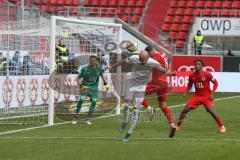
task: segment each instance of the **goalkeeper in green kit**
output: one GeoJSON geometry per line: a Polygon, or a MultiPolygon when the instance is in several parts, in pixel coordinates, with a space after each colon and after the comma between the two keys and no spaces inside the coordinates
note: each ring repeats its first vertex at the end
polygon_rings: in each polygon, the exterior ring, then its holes
{"type": "Polygon", "coordinates": [[[76,124],[79,118],[78,119],[78,115],[81,109],[83,103],[88,96],[90,99],[91,105],[90,105],[86,120],[85,119],[86,124],[92,124],[90,120],[91,117],[96,107],[96,106],[98,99],[98,89],[99,77],[101,77],[104,83],[104,87],[103,88],[105,92],[108,90],[107,82],[103,79],[103,71],[102,66],[98,64],[97,59],[97,57],[93,55],[92,54],[89,58],[89,64],[82,67],[78,77],[81,81],[81,91],[79,100],[77,104],[77,109],[73,119],[72,124],[76,124]]]}

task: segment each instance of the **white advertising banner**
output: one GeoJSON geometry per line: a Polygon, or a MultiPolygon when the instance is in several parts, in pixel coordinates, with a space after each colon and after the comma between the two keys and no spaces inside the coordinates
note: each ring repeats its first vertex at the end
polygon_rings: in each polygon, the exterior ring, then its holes
{"type": "Polygon", "coordinates": [[[200,30],[203,35],[207,35],[224,36],[240,36],[240,19],[238,18],[224,18],[210,17],[212,18],[206,17],[202,17],[204,18],[197,18],[196,23],[197,21],[197,26],[198,30],[200,30]]]}

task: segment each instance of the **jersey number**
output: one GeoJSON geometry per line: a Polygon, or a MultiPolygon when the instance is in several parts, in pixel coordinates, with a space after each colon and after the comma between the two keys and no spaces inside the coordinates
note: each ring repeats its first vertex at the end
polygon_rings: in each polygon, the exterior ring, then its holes
{"type": "Polygon", "coordinates": [[[204,88],[202,83],[196,83],[196,87],[199,88],[204,88]]]}

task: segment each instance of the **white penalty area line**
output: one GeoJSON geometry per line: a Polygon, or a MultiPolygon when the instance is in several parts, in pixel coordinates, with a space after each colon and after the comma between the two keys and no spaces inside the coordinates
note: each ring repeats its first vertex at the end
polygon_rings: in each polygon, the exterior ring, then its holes
{"type": "MultiPolygon", "coordinates": [[[[14,133],[19,132],[27,131],[36,129],[45,128],[49,127],[54,126],[65,124],[68,124],[72,122],[68,121],[66,122],[56,123],[52,125],[49,125],[39,126],[27,128],[15,130],[3,132],[0,132],[0,136],[3,135],[14,133]]],[[[222,98],[215,99],[215,101],[218,101],[230,99],[239,98],[240,96],[240,95],[236,96],[233,96],[222,98]]],[[[113,114],[115,115],[111,115],[105,116],[97,117],[94,119],[98,119],[112,117],[117,116],[119,115],[113,114]]],[[[180,104],[178,105],[171,106],[168,108],[175,108],[180,107],[186,105],[184,104],[180,104]]]]}
{"type": "MultiPolygon", "coordinates": [[[[24,137],[0,137],[0,139],[21,139],[28,139],[33,140],[42,139],[55,140],[59,140],[63,139],[68,140],[90,140],[88,139],[95,140],[114,140],[119,141],[123,139],[119,137],[26,137],[22,136],[24,137]]],[[[208,138],[175,138],[157,137],[146,137],[144,138],[132,138],[131,141],[138,140],[136,141],[147,140],[164,140],[181,141],[229,141],[240,142],[240,139],[232,138],[234,139],[226,139],[208,138]]]]}

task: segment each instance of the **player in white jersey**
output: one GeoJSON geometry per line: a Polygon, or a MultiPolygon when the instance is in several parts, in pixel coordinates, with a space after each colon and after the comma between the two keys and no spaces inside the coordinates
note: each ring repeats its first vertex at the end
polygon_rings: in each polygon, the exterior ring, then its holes
{"type": "Polygon", "coordinates": [[[129,105],[129,104],[133,102],[134,108],[130,123],[130,127],[128,131],[123,140],[128,141],[131,136],[133,131],[136,126],[136,125],[138,118],[139,110],[141,109],[141,105],[143,101],[145,93],[145,91],[147,83],[151,81],[151,77],[153,68],[155,68],[164,73],[167,75],[174,75],[175,73],[176,72],[169,71],[162,67],[160,63],[149,57],[148,53],[145,51],[141,51],[139,55],[134,55],[127,58],[119,61],[114,64],[115,65],[109,66],[106,68],[111,69],[124,64],[127,63],[132,64],[132,70],[131,72],[127,74],[127,82],[124,97],[124,117],[120,127],[120,131],[124,131],[125,128],[128,123],[129,105]]]}

